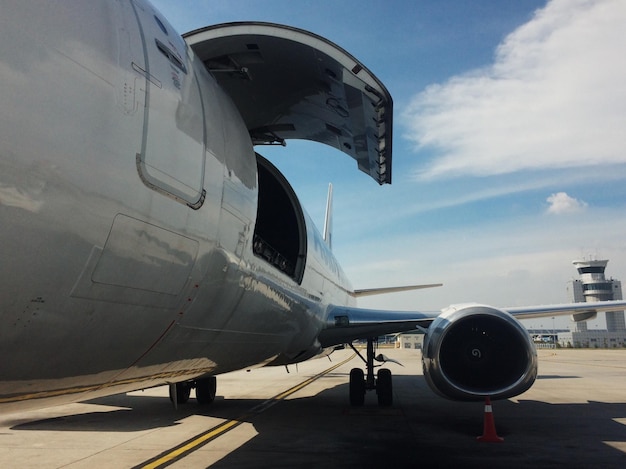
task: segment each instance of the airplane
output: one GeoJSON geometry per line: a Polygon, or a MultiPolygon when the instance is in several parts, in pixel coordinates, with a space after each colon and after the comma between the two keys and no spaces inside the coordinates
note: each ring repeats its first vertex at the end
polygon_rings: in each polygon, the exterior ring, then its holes
{"type": "Polygon", "coordinates": [[[392,376],[386,367],[373,372],[384,357],[373,355],[376,336],[412,330],[424,332],[423,367],[427,383],[441,396],[459,400],[502,399],[520,394],[530,388],[538,372],[535,346],[519,319],[568,313],[583,321],[600,311],[624,310],[625,301],[518,308],[497,308],[478,304],[454,305],[438,313],[358,309],[357,297],[425,286],[354,290],[330,249],[331,233],[319,234],[289,183],[276,166],[255,151],[262,145],[284,145],[288,139],[305,139],[329,145],[353,158],[360,169],[380,185],[392,182],[393,101],[387,89],[361,62],[337,45],[313,33],[284,25],[256,22],[219,24],[180,35],[147,0],[67,2],[57,0],[3,1],[0,19],[0,238],[1,279],[0,284],[0,412],[7,413],[79,401],[167,384],[173,403],[186,403],[193,388],[199,404],[210,404],[216,396],[216,375],[239,369],[293,364],[322,355],[357,339],[367,339],[365,369],[353,368],[349,383],[350,404],[363,405],[367,391],[376,390],[379,405],[392,405],[392,376]]]}

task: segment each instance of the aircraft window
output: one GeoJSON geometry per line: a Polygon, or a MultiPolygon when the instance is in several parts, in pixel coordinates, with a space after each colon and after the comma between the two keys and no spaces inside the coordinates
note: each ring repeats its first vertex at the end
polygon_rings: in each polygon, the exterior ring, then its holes
{"type": "Polygon", "coordinates": [[[162,31],[165,35],[168,35],[168,33],[167,29],[162,21],[156,16],[154,16],[154,18],[157,24],[162,31]]]}
{"type": "Polygon", "coordinates": [[[167,46],[157,39],[155,39],[156,44],[158,49],[164,56],[168,58],[169,61],[184,73],[187,74],[187,70],[184,64],[167,46]]]}

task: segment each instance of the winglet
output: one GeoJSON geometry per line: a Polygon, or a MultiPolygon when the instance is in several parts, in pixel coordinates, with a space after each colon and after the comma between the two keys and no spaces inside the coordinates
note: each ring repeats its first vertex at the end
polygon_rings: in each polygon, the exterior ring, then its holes
{"type": "Polygon", "coordinates": [[[331,251],[332,249],[332,191],[332,183],[329,184],[326,209],[324,227],[323,234],[323,238],[331,251]]]}

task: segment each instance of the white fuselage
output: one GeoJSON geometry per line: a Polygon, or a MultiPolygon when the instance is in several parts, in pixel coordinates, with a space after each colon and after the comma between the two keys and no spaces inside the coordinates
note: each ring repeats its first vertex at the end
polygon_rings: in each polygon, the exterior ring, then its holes
{"type": "Polygon", "coordinates": [[[0,19],[0,251],[1,272],[0,291],[0,410],[4,411],[84,399],[267,363],[286,363],[307,359],[321,351],[317,337],[324,324],[328,304],[349,304],[349,284],[307,217],[306,222],[308,249],[302,281],[298,283],[254,254],[252,247],[258,197],[257,163],[252,143],[238,111],[177,33],[144,1],[65,2],[44,0],[3,4],[0,19]]]}

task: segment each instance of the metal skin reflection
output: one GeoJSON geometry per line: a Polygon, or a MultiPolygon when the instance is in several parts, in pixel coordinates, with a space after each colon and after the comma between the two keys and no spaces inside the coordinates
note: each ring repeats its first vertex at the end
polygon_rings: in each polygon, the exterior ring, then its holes
{"type": "MultiPolygon", "coordinates": [[[[432,388],[451,398],[464,399],[483,394],[497,398],[524,391],[536,376],[536,358],[516,318],[624,309],[626,302],[496,310],[470,307],[435,320],[440,314],[357,309],[356,297],[434,286],[420,285],[354,290],[281,172],[254,151],[254,145],[281,143],[292,137],[331,145],[355,160],[358,168],[380,184],[391,183],[393,102],[386,88],[365,66],[340,47],[312,33],[281,25],[252,22],[212,26],[180,36],[146,0],[71,2],[59,0],[0,1],[0,273],[0,413],[83,400],[165,384],[184,391],[195,382],[198,400],[209,402],[215,395],[215,375],[243,368],[300,362],[360,338],[368,340],[366,383],[359,368],[350,384],[351,403],[362,406],[365,390],[375,389],[373,341],[378,335],[420,329],[436,350],[425,358],[425,372],[432,388]],[[495,332],[513,337],[519,376],[502,375],[502,364],[480,371],[486,382],[464,387],[450,384],[466,378],[458,364],[467,359],[467,348],[484,354],[487,349],[471,340],[476,320],[496,318],[495,332]]],[[[380,380],[380,405],[391,405],[391,376],[386,369],[380,380]]],[[[502,341],[492,340],[489,347],[502,347],[502,341]]]]}

